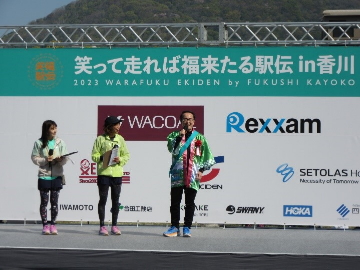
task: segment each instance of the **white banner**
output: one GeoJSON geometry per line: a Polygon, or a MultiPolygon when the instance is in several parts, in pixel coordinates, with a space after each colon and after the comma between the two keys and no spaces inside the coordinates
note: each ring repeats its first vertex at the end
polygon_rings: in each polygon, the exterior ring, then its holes
{"type": "MultiPolygon", "coordinates": [[[[37,168],[30,160],[33,143],[40,137],[42,121],[50,119],[58,123],[58,136],[65,141],[69,152],[78,151],[64,167],[67,182],[60,194],[58,221],[97,221],[98,192],[96,182],[96,166],[91,160],[91,150],[98,131],[99,106],[110,106],[126,119],[122,128],[128,132],[143,132],[146,139],[133,141],[131,135],[125,136],[131,157],[124,169],[125,173],[120,200],[119,222],[170,222],[170,181],[168,175],[171,157],[166,148],[166,135],[161,141],[152,136],[152,132],[165,131],[168,135],[177,125],[170,120],[178,118],[181,112],[191,106],[203,107],[203,117],[197,118],[197,125],[203,125],[204,133],[218,163],[208,173],[197,196],[194,222],[205,223],[328,225],[358,226],[360,222],[360,168],[358,161],[360,150],[360,129],[357,118],[360,113],[359,98],[273,97],[66,97],[0,97],[0,119],[1,123],[0,140],[2,176],[0,182],[1,192],[0,201],[1,205],[0,220],[39,220],[40,197],[37,188],[37,168]],[[166,105],[177,112],[171,115],[157,114],[157,109],[166,105]],[[147,113],[135,115],[144,105],[147,113]]],[[[109,194],[105,220],[111,219],[111,203],[109,194]]]]}

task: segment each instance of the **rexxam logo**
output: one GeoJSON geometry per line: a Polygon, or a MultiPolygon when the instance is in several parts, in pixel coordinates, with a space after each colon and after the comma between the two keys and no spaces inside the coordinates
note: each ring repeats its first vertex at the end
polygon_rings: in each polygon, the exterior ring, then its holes
{"type": "Polygon", "coordinates": [[[321,123],[320,119],[304,119],[288,118],[290,119],[283,118],[279,119],[273,118],[250,118],[246,119],[241,113],[237,112],[232,112],[227,116],[226,127],[226,132],[231,132],[234,130],[241,133],[294,133],[321,133],[321,123]]]}

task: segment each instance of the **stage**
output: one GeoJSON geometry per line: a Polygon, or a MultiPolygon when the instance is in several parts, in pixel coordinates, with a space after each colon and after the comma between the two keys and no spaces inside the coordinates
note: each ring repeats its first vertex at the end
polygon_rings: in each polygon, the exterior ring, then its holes
{"type": "Polygon", "coordinates": [[[217,269],[221,268],[230,269],[355,269],[360,262],[360,231],[356,230],[272,229],[258,228],[242,228],[204,227],[192,228],[192,238],[178,237],[169,238],[161,236],[166,226],[121,226],[122,236],[98,236],[98,225],[58,225],[59,235],[41,235],[41,224],[26,225],[12,224],[0,224],[0,269],[17,268],[37,269],[41,268],[52,269],[99,269],[106,268],[129,269],[182,269],[186,268],[199,269],[217,269]]]}

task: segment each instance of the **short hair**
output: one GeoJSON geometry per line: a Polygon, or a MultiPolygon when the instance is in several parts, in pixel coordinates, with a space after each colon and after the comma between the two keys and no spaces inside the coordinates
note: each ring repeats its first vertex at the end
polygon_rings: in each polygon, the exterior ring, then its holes
{"type": "Polygon", "coordinates": [[[183,118],[183,114],[186,113],[191,113],[193,115],[194,121],[196,117],[194,112],[187,110],[186,110],[182,112],[180,116],[180,120],[184,119],[183,118]]]}

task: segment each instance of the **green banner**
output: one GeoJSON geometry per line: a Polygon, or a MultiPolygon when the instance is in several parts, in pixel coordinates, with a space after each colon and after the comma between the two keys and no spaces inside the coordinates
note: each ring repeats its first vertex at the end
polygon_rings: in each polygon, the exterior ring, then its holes
{"type": "Polygon", "coordinates": [[[0,66],[2,73],[0,84],[0,96],[333,96],[341,97],[360,96],[360,89],[358,85],[360,54],[359,47],[272,47],[188,48],[165,48],[64,48],[0,49],[0,66]]]}

